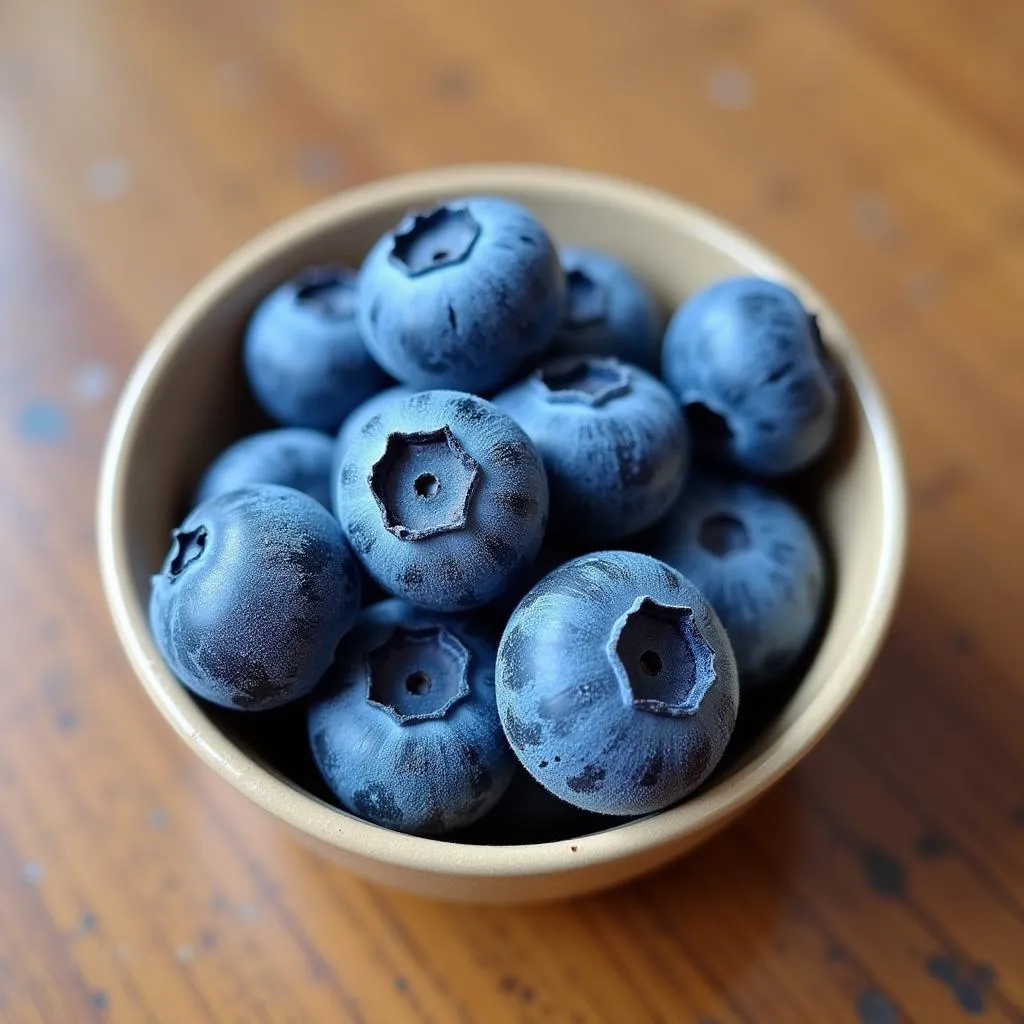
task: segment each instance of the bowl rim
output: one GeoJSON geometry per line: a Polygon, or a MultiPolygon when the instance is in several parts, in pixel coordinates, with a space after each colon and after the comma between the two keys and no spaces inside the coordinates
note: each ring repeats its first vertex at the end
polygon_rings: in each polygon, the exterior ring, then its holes
{"type": "Polygon", "coordinates": [[[906,483],[897,431],[876,380],[841,319],[826,300],[800,274],[753,239],[700,208],[657,189],[599,173],[556,166],[516,163],[455,165],[415,171],[362,184],[311,205],[269,227],[229,255],[188,292],[158,328],[129,375],[111,422],[100,468],[96,528],[102,585],[120,642],[151,701],[174,729],[209,766],[258,806],[308,836],[349,854],[407,869],[471,878],[536,876],[576,871],[663,847],[724,822],[747,807],[814,747],[851,702],[876,656],[891,620],[903,573],[907,527],[906,483]],[[876,445],[882,482],[882,549],[869,598],[856,631],[829,682],[800,714],[801,729],[788,728],[753,759],[696,796],[667,811],[572,840],[505,846],[467,845],[395,832],[356,818],[291,785],[238,748],[206,716],[162,662],[150,638],[146,612],[135,601],[125,516],[127,456],[137,438],[138,418],[178,342],[237,282],[262,264],[325,228],[383,205],[415,205],[441,195],[507,191],[585,199],[673,222],[678,228],[762,274],[788,282],[826,316],[830,334],[842,338],[845,367],[866,414],[876,445]]]}

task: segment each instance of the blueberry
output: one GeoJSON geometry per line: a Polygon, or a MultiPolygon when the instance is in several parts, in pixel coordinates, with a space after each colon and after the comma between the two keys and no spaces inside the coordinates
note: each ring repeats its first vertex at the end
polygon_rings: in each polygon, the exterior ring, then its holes
{"type": "Polygon", "coordinates": [[[283,425],[335,432],[348,413],[367,398],[388,385],[390,380],[369,356],[357,324],[355,274],[348,268],[328,266],[310,268],[271,292],[258,306],[247,328],[243,352],[245,369],[251,388],[265,411],[283,425]]]}
{"type": "Polygon", "coordinates": [[[544,363],[533,375],[496,396],[493,401],[517,421],[535,443],[544,460],[551,490],[551,529],[594,544],[615,540],[647,528],[668,510],[680,493],[689,464],[689,441],[687,428],[674,397],[660,382],[641,369],[610,359],[588,356],[569,356],[544,363]]]}
{"type": "Polygon", "coordinates": [[[552,354],[562,354],[615,356],[655,374],[659,368],[659,353],[664,324],[662,311],[648,288],[621,261],[607,254],[588,249],[571,247],[562,249],[561,258],[567,285],[565,314],[552,347],[552,354]]]}
{"type": "Polygon", "coordinates": [[[836,384],[815,321],[789,288],[755,276],[725,279],[693,295],[672,315],[662,348],[662,376],[687,411],[698,454],[764,476],[783,476],[803,468],[821,456],[837,431],[839,402],[836,384]]]}
{"type": "Polygon", "coordinates": [[[554,795],[585,810],[612,815],[635,815],[660,810],[687,796],[707,777],[724,753],[738,714],[738,684],[735,662],[726,631],[696,587],[677,571],[650,556],[628,552],[602,552],[579,557],[550,573],[521,601],[503,633],[497,657],[496,698],[505,733],[523,766],[554,795]]]}
{"type": "Polygon", "coordinates": [[[497,713],[494,692],[495,636],[481,623],[469,617],[442,616],[414,609],[399,601],[386,601],[367,608],[340,646],[334,666],[312,698],[309,716],[309,735],[314,757],[325,780],[346,809],[374,823],[405,832],[435,834],[466,826],[485,814],[500,799],[516,770],[516,761],[505,739],[497,713]]]}
{"type": "Polygon", "coordinates": [[[823,612],[827,591],[827,569],[822,547],[801,512],[782,497],[754,484],[700,478],[692,482],[671,512],[645,537],[645,550],[687,575],[710,601],[731,639],[743,689],[775,681],[789,670],[814,637],[823,612]]]}
{"type": "Polygon", "coordinates": [[[365,423],[341,458],[335,482],[335,504],[351,544],[367,571],[383,589],[418,606],[441,611],[465,611],[496,599],[535,556],[542,541],[548,514],[548,486],[541,458],[525,433],[507,416],[486,400],[460,392],[424,391],[391,403],[365,423]]]}
{"type": "Polygon", "coordinates": [[[222,452],[207,469],[198,486],[194,502],[198,505],[207,500],[251,484],[275,484],[293,488],[309,495],[329,509],[331,498],[331,467],[335,442],[328,434],[300,428],[284,428],[258,433],[237,441],[222,452]]]}
{"type": "Polygon", "coordinates": [[[377,242],[364,261],[359,278],[359,320],[371,354],[396,378],[417,388],[450,388],[485,393],[503,385],[536,359],[550,343],[563,313],[565,282],[554,246],[541,225],[529,211],[512,201],[490,197],[466,197],[411,214],[377,242]]]}
{"type": "Polygon", "coordinates": [[[194,509],[172,534],[172,546],[159,573],[152,578],[149,614],[154,638],[168,664],[185,686],[201,697],[224,707],[255,711],[278,707],[309,693],[331,663],[337,643],[357,617],[360,597],[358,566],[334,517],[312,498],[293,489],[272,485],[254,485],[213,498],[194,509]]]}

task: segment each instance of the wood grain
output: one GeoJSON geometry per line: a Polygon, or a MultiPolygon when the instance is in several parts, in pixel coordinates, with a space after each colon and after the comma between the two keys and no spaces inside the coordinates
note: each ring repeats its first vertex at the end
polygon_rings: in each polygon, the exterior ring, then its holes
{"type": "Polygon", "coordinates": [[[1024,8],[1011,0],[777,0],[589,0],[559,2],[194,0],[6,0],[0,9],[0,651],[0,1020],[7,1022],[461,1022],[815,1024],[1024,1020],[1024,650],[1018,618],[1024,605],[1022,448],[1024,444],[1024,121],[1024,8]],[[321,196],[378,175],[449,161],[533,159],[591,167],[663,186],[729,217],[803,269],[843,312],[879,372],[904,431],[915,511],[906,587],[892,637],[863,696],[811,759],[737,825],[691,857],[625,889],[561,906],[527,910],[450,908],[370,888],[297,847],[189,756],[149,706],[118,651],[99,591],[90,532],[96,463],[116,390],[152,330],[186,287],[255,230],[321,196]]]}

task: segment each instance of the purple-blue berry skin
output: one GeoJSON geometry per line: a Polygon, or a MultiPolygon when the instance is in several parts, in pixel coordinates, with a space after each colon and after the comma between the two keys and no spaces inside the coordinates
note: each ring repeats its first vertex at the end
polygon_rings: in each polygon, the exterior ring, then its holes
{"type": "Polygon", "coordinates": [[[828,589],[827,565],[822,546],[802,513],[786,499],[756,484],[700,477],[689,484],[679,502],[645,539],[644,550],[679,570],[696,584],[714,608],[730,637],[744,691],[776,681],[794,665],[814,638],[823,615],[828,589]]]}
{"type": "Polygon", "coordinates": [[[709,604],[690,581],[662,562],[639,553],[610,551],[581,556],[550,573],[524,598],[508,622],[499,646],[496,681],[497,705],[508,740],[523,766],[554,795],[583,809],[608,815],[636,815],[660,810],[688,796],[708,777],[726,749],[737,716],[739,693],[736,667],[729,639],[709,604]]]}
{"type": "Polygon", "coordinates": [[[780,284],[759,277],[736,277],[717,282],[690,297],[674,314],[667,329],[662,350],[662,376],[685,409],[692,428],[696,451],[710,462],[725,463],[762,477],[783,477],[807,466],[823,455],[838,427],[839,394],[814,316],[810,316],[795,293],[780,284]]]}
{"type": "Polygon", "coordinates": [[[356,273],[344,267],[312,267],[272,291],[258,306],[249,323],[244,340],[243,361],[248,381],[260,405],[275,420],[285,426],[305,427],[333,433],[352,410],[370,396],[393,383],[368,354],[356,315],[356,273]]]}
{"type": "Polygon", "coordinates": [[[562,249],[561,258],[567,285],[565,312],[551,349],[551,355],[595,355],[615,357],[638,366],[653,374],[658,374],[661,341],[665,326],[663,314],[658,302],[644,283],[621,261],[605,253],[585,248],[567,247],[562,249]]]}
{"type": "Polygon", "coordinates": [[[496,600],[534,558],[542,542],[548,515],[548,485],[541,457],[525,433],[492,403],[467,393],[425,390],[389,404],[365,423],[342,457],[335,484],[335,503],[350,543],[369,574],[387,592],[421,608],[450,612],[470,610],[496,600]]]}
{"type": "Polygon", "coordinates": [[[495,634],[474,618],[437,615],[391,600],[368,607],[339,647],[336,662],[312,698],[309,715],[309,735],[314,757],[322,775],[345,809],[374,823],[401,831],[425,835],[443,833],[472,824],[499,801],[516,771],[516,760],[508,745],[498,717],[494,694],[495,634]]]}
{"type": "Polygon", "coordinates": [[[331,503],[331,470],[334,451],[334,438],[322,432],[300,428],[281,428],[251,435],[236,442],[223,451],[209,466],[198,485],[194,501],[195,506],[222,494],[253,484],[275,484],[300,490],[328,509],[331,503]]]}
{"type": "Polygon", "coordinates": [[[355,621],[360,605],[360,571],[336,519],[314,499],[294,489],[271,485],[254,485],[216,497],[195,508],[172,534],[172,544],[160,572],[152,578],[149,613],[153,636],[168,665],[187,688],[200,697],[224,707],[250,711],[270,710],[309,694],[331,663],[339,640],[355,621]]]}
{"type": "Polygon", "coordinates": [[[588,356],[568,356],[546,362],[527,379],[496,395],[493,402],[511,416],[530,436],[543,457],[551,491],[551,530],[589,544],[605,544],[645,529],[667,512],[681,491],[689,466],[689,433],[676,400],[664,385],[645,371],[613,359],[588,356]]]}
{"type": "Polygon", "coordinates": [[[493,391],[522,372],[547,349],[561,320],[566,284],[555,247],[544,229],[529,210],[509,200],[492,197],[468,197],[449,201],[426,211],[410,213],[394,230],[382,236],[368,254],[359,273],[359,321],[369,349],[379,364],[398,380],[419,389],[453,389],[481,393],[493,391]]]}

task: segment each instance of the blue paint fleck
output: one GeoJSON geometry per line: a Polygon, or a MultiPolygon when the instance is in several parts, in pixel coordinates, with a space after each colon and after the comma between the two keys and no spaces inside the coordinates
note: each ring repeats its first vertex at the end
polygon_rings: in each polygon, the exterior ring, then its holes
{"type": "Polygon", "coordinates": [[[906,872],[901,862],[887,852],[876,847],[868,847],[862,853],[861,862],[867,881],[877,894],[889,898],[902,898],[906,891],[906,872]]]}
{"type": "Polygon", "coordinates": [[[81,916],[78,923],[77,929],[80,934],[88,934],[96,931],[98,927],[98,918],[92,911],[86,911],[81,916]]]}
{"type": "Polygon", "coordinates": [[[45,872],[44,866],[38,862],[29,862],[24,865],[22,869],[22,874],[25,880],[31,884],[38,884],[44,876],[45,872]]]}
{"type": "Polygon", "coordinates": [[[100,990],[96,990],[89,995],[89,1002],[92,1008],[99,1011],[104,1011],[108,1009],[109,1005],[109,998],[106,992],[100,990]]]}
{"type": "Polygon", "coordinates": [[[396,976],[394,980],[394,986],[397,991],[404,992],[408,990],[410,986],[408,980],[403,976],[396,976]]]}
{"type": "Polygon", "coordinates": [[[219,940],[217,934],[210,930],[205,930],[200,933],[200,945],[205,949],[210,950],[215,948],[219,945],[219,940]]]}
{"type": "Polygon", "coordinates": [[[900,1016],[898,1009],[885,994],[877,990],[866,990],[859,995],[856,1004],[856,1011],[862,1024],[899,1024],[900,1016]]]}
{"type": "Polygon", "coordinates": [[[19,435],[26,440],[45,443],[59,443],[65,441],[70,433],[70,419],[66,408],[58,402],[46,400],[36,400],[27,404],[18,412],[16,424],[19,435]]]}
{"type": "Polygon", "coordinates": [[[73,390],[76,398],[84,405],[97,405],[103,402],[111,391],[114,379],[114,373],[110,366],[101,362],[95,362],[82,365],[76,372],[73,381],[73,390]]]}
{"type": "Polygon", "coordinates": [[[254,920],[258,915],[259,911],[255,903],[250,901],[238,905],[235,912],[236,918],[240,921],[246,922],[254,920]]]}
{"type": "Polygon", "coordinates": [[[54,718],[55,725],[61,732],[71,732],[76,731],[80,723],[79,717],[75,711],[69,708],[62,708],[57,711],[54,718]]]}
{"type": "Polygon", "coordinates": [[[986,989],[992,985],[995,979],[995,971],[987,964],[969,964],[961,962],[954,954],[948,955],[932,955],[927,962],[927,969],[930,976],[943,983],[952,993],[961,1009],[966,1013],[972,1015],[983,1015],[986,1010],[986,989]]]}
{"type": "Polygon", "coordinates": [[[158,830],[165,828],[168,822],[169,818],[167,811],[162,808],[152,808],[148,815],[147,823],[150,828],[158,830]]]}

